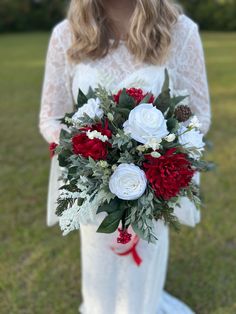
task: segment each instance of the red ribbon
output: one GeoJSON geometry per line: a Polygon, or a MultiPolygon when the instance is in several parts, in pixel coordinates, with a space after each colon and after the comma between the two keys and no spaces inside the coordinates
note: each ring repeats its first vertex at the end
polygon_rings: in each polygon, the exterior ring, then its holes
{"type": "Polygon", "coordinates": [[[136,249],[136,247],[140,240],[138,236],[136,235],[134,238],[134,240],[131,247],[127,250],[123,252],[117,252],[115,248],[113,246],[112,249],[114,253],[120,256],[126,256],[130,254],[132,254],[133,259],[137,266],[141,266],[140,265],[142,262],[142,260],[138,253],[136,249]]]}

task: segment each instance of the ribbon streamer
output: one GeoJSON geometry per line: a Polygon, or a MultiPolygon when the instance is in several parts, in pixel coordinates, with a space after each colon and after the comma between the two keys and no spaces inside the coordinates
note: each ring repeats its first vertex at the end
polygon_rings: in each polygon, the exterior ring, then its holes
{"type": "Polygon", "coordinates": [[[140,240],[138,236],[136,234],[133,241],[133,242],[130,248],[129,248],[123,252],[121,252],[117,251],[115,247],[111,247],[112,251],[116,254],[120,256],[126,256],[130,254],[132,255],[133,259],[137,266],[141,266],[140,265],[142,262],[142,260],[138,253],[136,248],[139,241],[140,240]]]}

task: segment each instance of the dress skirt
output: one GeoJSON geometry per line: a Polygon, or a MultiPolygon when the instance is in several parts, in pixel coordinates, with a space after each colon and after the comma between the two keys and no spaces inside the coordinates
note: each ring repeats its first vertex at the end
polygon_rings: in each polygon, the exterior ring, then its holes
{"type": "Polygon", "coordinates": [[[112,251],[111,246],[115,243],[117,234],[108,235],[95,232],[98,226],[92,225],[86,225],[82,226],[80,231],[81,239],[82,277],[82,290],[83,302],[79,309],[81,314],[182,314],[188,314],[193,313],[187,306],[175,298],[163,291],[166,277],[168,259],[169,243],[169,229],[161,220],[155,223],[155,230],[158,240],[156,244],[148,244],[146,241],[140,240],[136,248],[139,255],[142,259],[142,263],[139,266],[135,263],[131,254],[124,256],[119,256],[112,251]]]}

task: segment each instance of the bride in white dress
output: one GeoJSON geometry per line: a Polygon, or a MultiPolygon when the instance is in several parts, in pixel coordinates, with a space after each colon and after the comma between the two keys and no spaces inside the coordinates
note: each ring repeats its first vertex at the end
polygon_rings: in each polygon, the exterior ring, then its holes
{"type": "MultiPolygon", "coordinates": [[[[200,120],[204,134],[208,131],[211,119],[208,89],[202,45],[197,26],[192,20],[180,13],[170,0],[72,0],[68,18],[56,25],[51,35],[48,49],[40,112],[40,132],[48,143],[58,143],[61,126],[57,119],[71,111],[77,98],[78,87],[86,93],[90,86],[95,87],[99,83],[115,93],[123,87],[140,87],[144,90],[159,94],[164,77],[164,68],[168,69],[171,79],[171,87],[176,90],[186,90],[192,110],[200,120]],[[108,49],[107,54],[101,56],[108,46],[115,44],[118,37],[121,39],[116,47],[108,49]]],[[[96,229],[102,218],[102,212],[96,221],[89,221],[81,226],[82,290],[83,302],[80,308],[82,314],[175,314],[194,313],[184,303],[164,292],[168,255],[168,227],[160,221],[156,224],[157,241],[156,245],[140,240],[136,249],[143,262],[138,268],[131,255],[118,256],[109,248],[117,236],[97,233],[96,229]]],[[[59,221],[55,214],[56,200],[58,193],[60,169],[55,155],[51,162],[47,210],[47,223],[50,227],[59,221]]],[[[186,200],[182,208],[175,211],[181,223],[194,227],[200,220],[199,212],[190,201],[186,200]]]]}

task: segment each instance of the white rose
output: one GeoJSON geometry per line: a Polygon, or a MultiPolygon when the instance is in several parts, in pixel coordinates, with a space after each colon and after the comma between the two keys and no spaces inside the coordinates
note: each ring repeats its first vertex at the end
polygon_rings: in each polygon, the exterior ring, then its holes
{"type": "Polygon", "coordinates": [[[121,199],[126,200],[133,200],[137,199],[142,196],[145,191],[147,184],[147,180],[144,172],[137,166],[133,164],[129,164],[123,163],[118,166],[110,178],[109,183],[109,187],[111,192],[121,199]]]}
{"type": "Polygon", "coordinates": [[[168,133],[166,121],[161,111],[156,108],[156,107],[149,103],[142,103],[130,111],[128,119],[123,125],[125,133],[130,135],[134,139],[139,142],[143,144],[147,143],[149,138],[155,138],[160,139],[167,135],[168,133]]]}
{"type": "Polygon", "coordinates": [[[196,153],[194,152],[190,152],[190,156],[195,159],[199,159],[203,150],[204,150],[205,143],[203,141],[203,135],[200,131],[196,129],[191,129],[189,132],[188,130],[185,126],[181,126],[178,131],[179,136],[178,136],[180,144],[186,147],[186,148],[190,148],[194,147],[196,149],[196,153]]]}
{"type": "Polygon", "coordinates": [[[81,118],[86,114],[92,119],[96,118],[94,117],[102,118],[104,113],[102,109],[100,107],[100,100],[99,98],[93,99],[95,98],[90,98],[83,106],[79,108],[77,112],[72,116],[72,120],[75,124],[80,123],[80,118],[81,118]]]}

